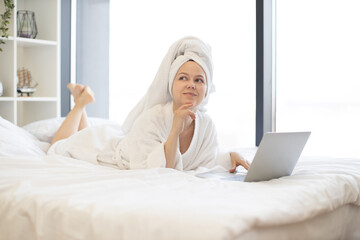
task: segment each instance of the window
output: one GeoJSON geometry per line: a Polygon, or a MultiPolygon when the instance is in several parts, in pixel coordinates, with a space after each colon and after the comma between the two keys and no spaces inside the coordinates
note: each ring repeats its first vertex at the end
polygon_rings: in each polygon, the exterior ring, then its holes
{"type": "Polygon", "coordinates": [[[276,88],[277,94],[276,127],[277,131],[294,131],[311,130],[312,134],[307,145],[304,150],[304,154],[310,155],[355,156],[360,156],[360,149],[358,145],[360,137],[360,99],[359,95],[360,85],[360,75],[359,71],[360,61],[360,33],[359,29],[360,17],[358,13],[360,9],[360,1],[356,0],[331,1],[327,0],[305,0],[301,1],[289,0],[277,0],[276,59],[276,88]]]}
{"type": "Polygon", "coordinates": [[[202,0],[194,1],[190,0],[174,1],[161,0],[147,1],[118,1],[112,0],[110,6],[110,119],[123,122],[129,112],[145,93],[154,78],[162,60],[171,44],[182,37],[190,35],[199,37],[212,46],[214,65],[214,83],[216,87],[216,92],[212,94],[207,109],[217,128],[220,146],[224,148],[247,147],[254,146],[255,142],[255,34],[256,27],[255,0],[234,0],[214,1],[202,0]]]}

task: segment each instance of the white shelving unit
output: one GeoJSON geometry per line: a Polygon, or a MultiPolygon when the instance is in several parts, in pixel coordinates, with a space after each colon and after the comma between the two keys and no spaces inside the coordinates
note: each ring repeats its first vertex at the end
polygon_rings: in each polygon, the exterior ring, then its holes
{"type": "MultiPolygon", "coordinates": [[[[0,96],[0,116],[10,121],[19,126],[22,126],[34,121],[60,116],[60,15],[60,8],[61,0],[14,0],[15,7],[10,23],[8,39],[4,39],[6,43],[1,45],[3,52],[0,52],[0,81],[2,82],[4,90],[3,96],[0,96]],[[36,39],[32,39],[17,37],[17,10],[25,10],[34,11],[38,32],[36,39]],[[39,83],[34,94],[29,97],[22,97],[17,94],[17,70],[22,67],[29,69],[34,80],[39,83]]],[[[0,13],[4,13],[4,6],[3,1],[0,1],[0,13]]]]}

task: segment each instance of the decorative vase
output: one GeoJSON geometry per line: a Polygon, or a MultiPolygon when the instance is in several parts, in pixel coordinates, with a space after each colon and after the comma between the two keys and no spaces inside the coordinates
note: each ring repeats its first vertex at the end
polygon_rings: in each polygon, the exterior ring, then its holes
{"type": "Polygon", "coordinates": [[[17,36],[20,37],[27,38],[31,38],[35,39],[37,35],[38,32],[35,17],[35,13],[32,11],[23,10],[19,10],[18,12],[17,10],[17,36]]]}

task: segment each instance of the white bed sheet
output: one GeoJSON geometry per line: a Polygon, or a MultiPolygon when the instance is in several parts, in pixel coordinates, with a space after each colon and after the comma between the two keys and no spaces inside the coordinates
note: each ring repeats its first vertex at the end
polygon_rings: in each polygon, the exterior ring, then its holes
{"type": "Polygon", "coordinates": [[[302,222],[270,227],[255,227],[239,237],[238,239],[245,240],[263,239],[286,240],[290,239],[309,240],[330,240],[332,239],[337,240],[341,239],[348,240],[356,240],[360,239],[360,207],[349,204],[332,211],[302,222]]]}
{"type": "MultiPolygon", "coordinates": [[[[305,158],[301,158],[292,176],[266,182],[254,183],[233,182],[214,179],[201,179],[193,176],[194,172],[186,173],[171,169],[120,170],[58,156],[43,156],[41,157],[0,157],[0,239],[177,239],[243,239],[256,237],[267,229],[275,229],[298,224],[334,212],[338,209],[349,206],[359,209],[360,203],[360,159],[305,158]]],[[[334,239],[330,231],[322,230],[324,239],[334,239]]]]}

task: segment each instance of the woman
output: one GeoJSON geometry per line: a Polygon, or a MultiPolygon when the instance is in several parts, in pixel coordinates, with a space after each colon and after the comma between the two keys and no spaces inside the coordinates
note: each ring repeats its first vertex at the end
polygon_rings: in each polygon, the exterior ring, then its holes
{"type": "MultiPolygon", "coordinates": [[[[74,135],[76,131],[81,130],[87,126],[84,107],[95,100],[92,91],[87,87],[72,84],[68,86],[75,100],[75,106],[64,121],[54,138],[49,152],[73,156],[80,152],[93,151],[92,143],[99,142],[99,134],[103,136],[106,131],[104,139],[107,143],[97,147],[92,156],[78,157],[104,164],[116,165],[121,169],[133,169],[157,167],[167,167],[182,170],[191,170],[201,166],[212,167],[218,164],[218,150],[215,126],[205,111],[204,107],[208,101],[210,93],[214,91],[214,87],[212,83],[212,63],[210,47],[197,38],[191,37],[186,37],[174,43],[165,57],[154,80],[147,93],[129,114],[122,127],[123,132],[111,135],[112,130],[89,128],[74,135]],[[75,144],[82,139],[90,143],[79,147],[75,144]]],[[[231,165],[230,172],[234,172],[237,165],[243,165],[247,170],[250,164],[237,153],[231,152],[226,159],[231,165]]]]}

